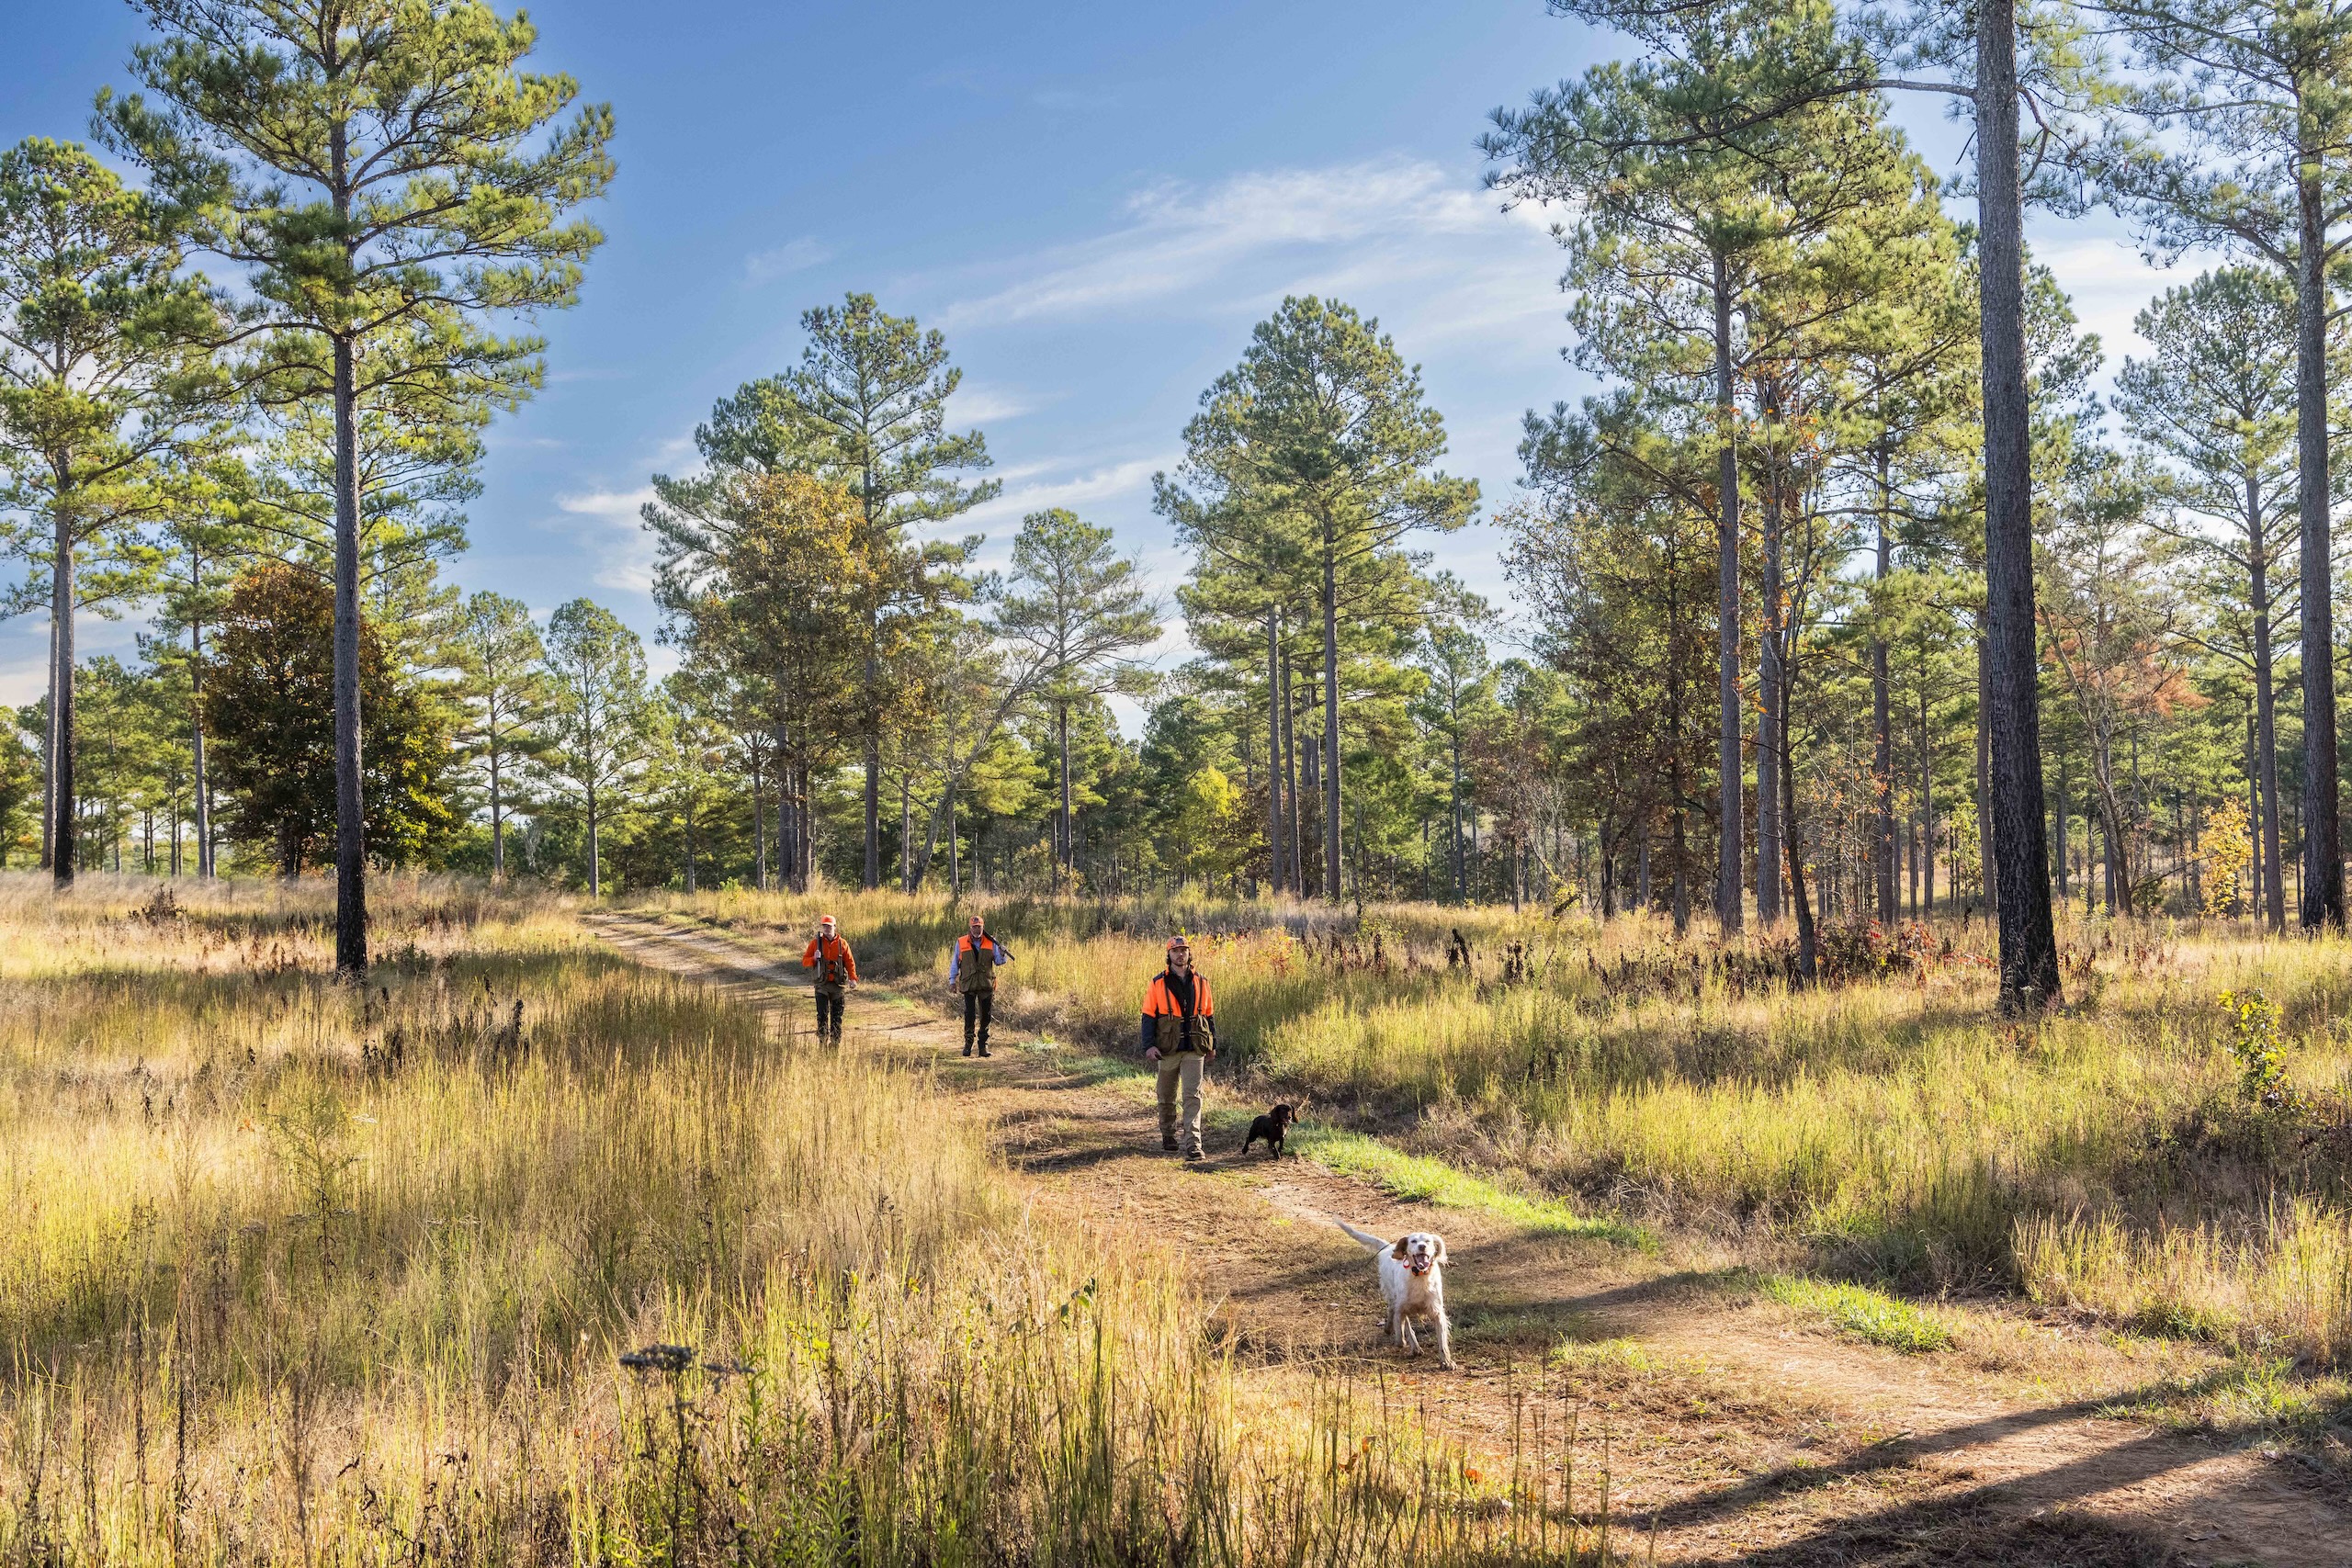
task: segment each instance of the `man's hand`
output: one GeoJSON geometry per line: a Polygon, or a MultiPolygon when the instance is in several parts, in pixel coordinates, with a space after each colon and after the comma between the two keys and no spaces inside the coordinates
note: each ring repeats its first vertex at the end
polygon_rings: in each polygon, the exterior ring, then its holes
{"type": "Polygon", "coordinates": [[[1216,1052],[1214,1046],[1207,1046],[1203,1048],[1204,1062],[1213,1061],[1216,1055],[1216,1052]]]}
{"type": "Polygon", "coordinates": [[[1144,1057],[1147,1062],[1155,1064],[1160,1059],[1160,1053],[1157,1046],[1147,1048],[1144,1057]]]}

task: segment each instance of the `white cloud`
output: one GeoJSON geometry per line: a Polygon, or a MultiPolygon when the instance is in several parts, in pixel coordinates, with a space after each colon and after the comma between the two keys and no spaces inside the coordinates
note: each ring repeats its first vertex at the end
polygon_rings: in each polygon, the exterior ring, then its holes
{"type": "Polygon", "coordinates": [[[744,275],[751,283],[763,283],[815,266],[831,258],[834,253],[830,247],[813,238],[804,236],[779,246],[747,255],[744,265],[744,275]]]}
{"type": "Polygon", "coordinates": [[[951,400],[951,421],[957,423],[969,422],[977,423],[1009,421],[1044,406],[1054,399],[1032,394],[1021,389],[966,381],[951,400]]]}
{"type": "Polygon", "coordinates": [[[556,496],[555,505],[569,516],[586,520],[583,541],[598,558],[593,580],[601,587],[646,593],[651,590],[654,552],[653,540],[641,525],[640,510],[656,497],[650,485],[628,491],[598,491],[556,496]]]}
{"type": "Polygon", "coordinates": [[[1501,217],[1489,199],[1433,162],[1392,157],[1321,169],[1262,171],[1239,175],[1204,190],[1179,183],[1158,183],[1129,197],[1127,225],[1100,238],[1044,253],[1021,264],[1031,275],[949,307],[943,319],[949,326],[1084,316],[1186,294],[1225,278],[1245,264],[1290,252],[1346,245],[1420,255],[1456,241],[1541,227],[1526,219],[1501,217]]]}
{"type": "MultiPolygon", "coordinates": [[[[1153,473],[1172,468],[1180,459],[1172,455],[1119,461],[1045,482],[1009,484],[1001,495],[954,519],[947,528],[950,533],[1012,525],[1031,513],[1058,506],[1079,511],[1088,504],[1132,493],[1147,486],[1153,473]]],[[[1035,465],[1004,477],[1053,471],[1055,465],[1035,465]]]]}

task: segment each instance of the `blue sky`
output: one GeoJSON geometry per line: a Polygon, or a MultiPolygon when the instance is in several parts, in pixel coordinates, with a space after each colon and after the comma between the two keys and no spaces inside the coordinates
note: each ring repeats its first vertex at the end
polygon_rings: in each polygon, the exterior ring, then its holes
{"type": "MultiPolygon", "coordinates": [[[[1457,0],[1452,5],[1214,0],[1188,6],[552,1],[534,6],[543,68],[566,71],[616,110],[618,179],[596,215],[608,232],[577,310],[548,318],[549,383],[537,400],[495,427],[469,553],[449,569],[458,583],[513,593],[542,612],[578,593],[605,602],[652,639],[649,543],[636,521],[649,475],[691,468],[691,431],[717,397],[797,358],[799,311],[855,288],[944,330],[966,378],[954,417],[986,431],[1005,494],[965,522],[1000,559],[1023,512],[1060,504],[1114,527],[1165,590],[1183,569],[1149,502],[1149,477],[1181,457],[1181,429],[1203,389],[1239,355],[1250,325],[1286,292],[1337,294],[1379,320],[1423,375],[1453,437],[1448,468],[1480,479],[1488,513],[1513,499],[1520,413],[1589,389],[1565,362],[1559,254],[1538,214],[1498,212],[1473,143],[1491,108],[1577,71],[1615,46],[1532,0],[1457,0]]],[[[16,1],[0,75],[0,138],[84,135],[98,85],[123,85],[137,18],[113,0],[16,1]]],[[[2042,223],[2033,237],[2113,352],[2128,351],[2130,316],[2159,284],[2110,222],[2042,223]]],[[[44,627],[29,616],[0,627],[0,701],[28,701],[40,688],[44,627]]],[[[1499,599],[1494,535],[1482,525],[1440,545],[1442,562],[1499,599]]],[[[1899,110],[1946,173],[1959,140],[1925,102],[1899,110]]],[[[85,649],[127,648],[130,628],[89,626],[85,649]]],[[[1182,655],[1173,619],[1161,654],[1182,655]]]]}

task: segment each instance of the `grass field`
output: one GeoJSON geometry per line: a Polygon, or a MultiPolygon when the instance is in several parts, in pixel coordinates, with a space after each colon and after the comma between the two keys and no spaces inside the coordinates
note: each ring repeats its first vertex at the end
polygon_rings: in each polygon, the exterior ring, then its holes
{"type": "Polygon", "coordinates": [[[94,879],[66,901],[19,877],[0,885],[0,1551],[9,1562],[1494,1562],[1562,1548],[1551,1508],[1508,1510],[1442,1446],[1367,1416],[1368,1391],[1310,1374],[1246,1396],[1203,1333],[1204,1312],[1151,1250],[1023,1213],[976,1126],[945,1114],[927,1081],[871,1055],[779,1052],[758,1014],[713,992],[636,968],[591,939],[562,903],[436,885],[387,885],[377,901],[379,963],[365,989],[330,983],[326,888],[244,883],[161,900],[153,885],[94,879]]]}
{"type": "MultiPolygon", "coordinates": [[[[1005,1011],[1078,1041],[1122,1051],[1166,932],[1187,929],[1216,988],[1226,1055],[1261,1095],[1305,1101],[1316,1119],[1496,1181],[1530,1202],[1563,1202],[1592,1222],[1710,1237],[1769,1265],[1928,1293],[2016,1293],[2141,1330],[2184,1335],[2332,1368],[2352,1357],[2352,942],[2268,940],[2245,924],[2076,921],[2064,929],[2069,1005],[2037,1025],[1996,1017],[1990,931],[1982,923],[1845,938],[1840,982],[1808,990],[1791,987],[1782,949],[1752,937],[1730,953],[1635,917],[1609,923],[1420,906],[1342,912],[1204,903],[1114,906],[1009,904],[989,913],[1018,955],[1002,1004],[1005,1011]],[[2224,992],[2267,998],[2252,1055],[2224,992]],[[2268,1056],[2268,1088],[2247,1062],[2268,1056]],[[1468,962],[1447,962],[1457,932],[1468,962]]],[[[938,976],[961,915],[944,902],[829,897],[887,972],[938,976]]],[[[813,903],[736,893],[667,905],[671,912],[783,943],[814,919],[813,903]]]]}

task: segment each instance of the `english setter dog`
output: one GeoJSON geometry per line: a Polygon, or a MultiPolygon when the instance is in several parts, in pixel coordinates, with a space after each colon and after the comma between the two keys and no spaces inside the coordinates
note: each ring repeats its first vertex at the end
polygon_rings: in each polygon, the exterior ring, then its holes
{"type": "Polygon", "coordinates": [[[1450,1325],[1444,1306],[1442,1271],[1447,1257],[1443,1237],[1434,1233],[1413,1232],[1392,1243],[1339,1221],[1340,1227],[1379,1258],[1379,1278],[1387,1303],[1386,1328],[1391,1340],[1417,1356],[1420,1350],[1412,1320],[1426,1319],[1435,1333],[1441,1369],[1454,1370],[1450,1347],[1450,1325]]]}

